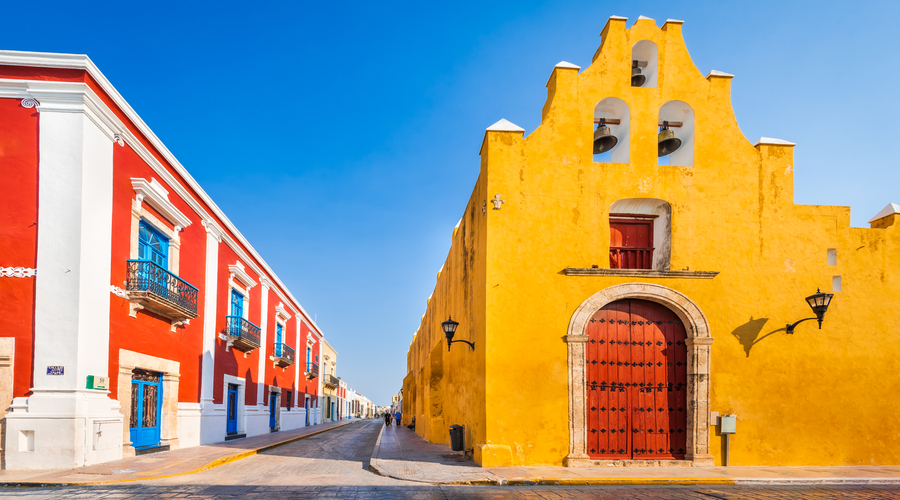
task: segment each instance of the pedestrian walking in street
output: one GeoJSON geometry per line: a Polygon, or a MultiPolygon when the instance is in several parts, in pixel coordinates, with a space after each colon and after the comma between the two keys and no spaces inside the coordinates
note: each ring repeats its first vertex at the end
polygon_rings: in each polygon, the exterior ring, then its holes
{"type": "Polygon", "coordinates": [[[384,413],[385,425],[389,427],[391,424],[391,416],[389,412],[384,413]]]}
{"type": "Polygon", "coordinates": [[[400,413],[399,411],[394,414],[395,421],[395,425],[398,426],[400,425],[401,421],[401,411],[400,413]]]}

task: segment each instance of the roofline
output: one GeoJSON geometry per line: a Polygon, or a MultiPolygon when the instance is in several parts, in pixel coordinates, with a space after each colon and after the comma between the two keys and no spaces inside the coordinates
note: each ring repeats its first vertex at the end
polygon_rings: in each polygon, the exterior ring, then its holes
{"type": "Polygon", "coordinates": [[[194,192],[209,206],[213,213],[235,236],[238,240],[250,253],[302,313],[313,327],[324,339],[324,334],[312,318],[261,256],[187,170],[175,157],[123,97],[87,55],[77,54],[0,50],[0,65],[57,68],[85,70],[120,109],[131,122],[148,140],[151,144],[174,169],[194,192]]]}

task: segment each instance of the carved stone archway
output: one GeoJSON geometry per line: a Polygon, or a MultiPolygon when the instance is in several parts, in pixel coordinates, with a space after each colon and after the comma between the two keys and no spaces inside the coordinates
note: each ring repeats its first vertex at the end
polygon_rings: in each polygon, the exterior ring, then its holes
{"type": "Polygon", "coordinates": [[[569,397],[569,452],[564,461],[564,466],[583,467],[602,464],[607,465],[607,461],[592,460],[587,453],[585,361],[585,345],[588,340],[586,332],[587,323],[595,312],[609,303],[625,299],[642,299],[658,303],[668,308],[678,316],[686,327],[688,355],[687,377],[688,383],[688,404],[687,423],[689,431],[686,442],[687,452],[685,459],[691,461],[693,466],[713,466],[715,461],[709,451],[709,395],[710,349],[713,339],[710,335],[709,324],[701,309],[684,294],[661,285],[646,283],[626,283],[609,287],[594,294],[580,305],[571,318],[565,339],[568,345],[569,397]]]}

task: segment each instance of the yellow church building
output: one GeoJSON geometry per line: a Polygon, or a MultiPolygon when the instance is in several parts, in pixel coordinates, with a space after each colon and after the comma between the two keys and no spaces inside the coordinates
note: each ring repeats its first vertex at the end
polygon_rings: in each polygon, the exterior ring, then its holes
{"type": "Polygon", "coordinates": [[[793,143],[766,137],[752,143],[740,131],[729,100],[732,75],[716,71],[701,75],[683,44],[682,21],[667,20],[661,28],[643,16],[627,29],[625,18],[611,17],[601,33],[601,44],[587,69],[561,61],[550,74],[541,125],[531,134],[503,119],[486,130],[480,153],[480,173],[408,354],[408,372],[403,384],[405,424],[416,418],[416,432],[429,441],[450,444],[449,426],[464,425],[464,447],[481,466],[721,465],[728,435],[729,465],[900,465],[900,323],[892,316],[900,304],[900,228],[894,223],[899,206],[891,204],[864,228],[850,227],[850,207],[795,205],[793,143]],[[455,331],[450,345],[444,328],[455,331]]]}

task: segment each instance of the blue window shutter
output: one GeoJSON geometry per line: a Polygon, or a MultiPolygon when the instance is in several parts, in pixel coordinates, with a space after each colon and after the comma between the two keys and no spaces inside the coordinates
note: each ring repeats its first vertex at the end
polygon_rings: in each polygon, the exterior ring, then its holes
{"type": "Polygon", "coordinates": [[[236,290],[232,289],[231,298],[231,315],[243,318],[243,310],[244,296],[236,290]]]}

